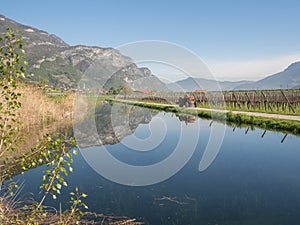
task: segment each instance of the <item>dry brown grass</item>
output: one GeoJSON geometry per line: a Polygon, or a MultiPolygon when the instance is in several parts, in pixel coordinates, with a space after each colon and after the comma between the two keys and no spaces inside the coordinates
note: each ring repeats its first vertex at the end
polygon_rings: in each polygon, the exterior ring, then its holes
{"type": "Polygon", "coordinates": [[[71,128],[72,124],[72,114],[74,94],[72,93],[68,93],[64,96],[60,97],[60,101],[56,101],[56,100],[46,95],[43,90],[38,89],[30,85],[26,85],[18,89],[18,92],[22,93],[22,97],[19,99],[22,105],[20,111],[20,116],[18,119],[21,123],[21,131],[18,136],[18,139],[15,144],[17,150],[13,152],[9,151],[5,152],[2,159],[8,157],[10,161],[24,154],[29,153],[32,148],[48,134],[53,134],[61,131],[67,129],[71,128]]]}
{"type": "Polygon", "coordinates": [[[27,133],[24,143],[19,149],[28,149],[32,147],[39,141],[47,134],[55,133],[72,126],[72,113],[74,94],[69,92],[66,96],[62,97],[60,102],[57,102],[45,94],[42,90],[36,89],[30,86],[19,89],[22,94],[21,102],[22,106],[20,112],[20,121],[22,121],[22,129],[24,133],[27,133]]]}
{"type": "MultiPolygon", "coordinates": [[[[20,98],[22,106],[20,112],[20,120],[22,123],[21,138],[23,138],[23,142],[19,143],[16,152],[6,152],[4,156],[9,156],[10,159],[7,166],[14,165],[15,159],[24,154],[31,153],[31,148],[44,138],[46,134],[51,134],[59,132],[63,129],[70,128],[72,127],[72,117],[74,94],[70,93],[56,101],[55,99],[49,97],[41,90],[37,89],[32,86],[25,86],[18,89],[22,94],[22,98],[20,98]]],[[[49,224],[64,224],[61,222],[70,221],[66,224],[76,224],[77,219],[75,217],[70,219],[69,212],[62,213],[52,208],[43,208],[40,215],[31,215],[31,211],[24,208],[24,203],[20,203],[13,199],[1,196],[0,199],[0,224],[16,224],[20,225],[31,224],[49,224]],[[29,217],[35,221],[28,222],[29,217]]],[[[124,216],[118,216],[98,214],[89,212],[85,212],[80,219],[79,224],[124,225],[134,225],[145,224],[134,219],[124,216]]],[[[79,106],[78,111],[87,112],[90,107],[88,104],[88,100],[82,96],[78,96],[79,106]]]]}
{"type": "Polygon", "coordinates": [[[20,99],[22,104],[21,111],[21,120],[25,127],[39,126],[47,124],[54,122],[63,122],[66,124],[71,124],[71,115],[73,104],[74,95],[72,93],[68,93],[65,97],[60,97],[62,98],[60,103],[56,102],[44,93],[42,90],[34,88],[31,86],[27,86],[19,89],[22,94],[22,98],[20,99]]]}
{"type": "Polygon", "coordinates": [[[125,216],[121,216],[107,215],[88,212],[83,213],[80,218],[74,217],[70,217],[69,212],[60,212],[51,207],[44,207],[42,211],[34,213],[34,215],[30,215],[31,211],[27,209],[21,204],[17,204],[13,201],[11,201],[6,198],[0,197],[0,225],[10,225],[14,224],[19,225],[38,224],[39,225],[60,224],[69,225],[73,224],[92,225],[141,225],[145,223],[132,218],[125,216]]]}

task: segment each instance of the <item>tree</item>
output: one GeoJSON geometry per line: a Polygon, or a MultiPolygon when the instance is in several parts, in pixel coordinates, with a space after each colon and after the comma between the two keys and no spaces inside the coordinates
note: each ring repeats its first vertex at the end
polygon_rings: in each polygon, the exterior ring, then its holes
{"type": "MultiPolygon", "coordinates": [[[[14,209],[9,210],[9,206],[2,207],[4,203],[4,198],[0,197],[0,207],[1,211],[0,220],[0,224],[43,224],[54,223],[63,225],[79,223],[80,213],[81,215],[80,207],[88,208],[81,199],[88,195],[79,192],[77,187],[75,193],[71,192],[71,209],[58,217],[53,217],[53,222],[46,217],[51,217],[42,205],[45,199],[48,195],[52,195],[53,199],[56,199],[56,195],[60,193],[62,186],[67,186],[64,176],[73,171],[71,164],[73,162],[72,155],[66,146],[66,140],[60,136],[54,139],[49,136],[42,142],[32,149],[32,152],[28,155],[22,155],[21,159],[17,158],[15,162],[18,166],[18,171],[23,172],[38,165],[45,164],[49,167],[43,172],[45,173],[42,178],[43,182],[41,189],[42,197],[40,201],[29,206],[25,206],[16,212],[10,212],[14,209]],[[42,220],[47,218],[47,223],[42,220]]],[[[21,103],[19,99],[21,95],[18,90],[19,80],[21,77],[25,77],[25,67],[27,63],[25,60],[25,53],[21,39],[13,29],[8,29],[3,38],[0,37],[0,158],[7,152],[16,151],[20,141],[21,129],[20,113],[21,103]]],[[[4,165],[1,165],[0,184],[0,188],[3,181],[10,179],[14,174],[15,168],[6,165],[7,161],[4,161],[4,165]]],[[[8,185],[7,189],[12,196],[14,193],[12,188],[19,188],[12,180],[8,185]]],[[[71,138],[68,142],[75,147],[75,141],[71,138]]],[[[74,149],[73,154],[78,154],[74,149]]]]}
{"type": "Polygon", "coordinates": [[[19,111],[21,106],[19,99],[21,95],[17,89],[17,85],[20,77],[25,77],[25,66],[28,64],[25,60],[25,52],[23,49],[21,38],[17,37],[15,33],[12,29],[8,29],[4,37],[5,38],[0,38],[0,158],[7,151],[15,151],[17,146],[18,141],[20,137],[20,122],[18,119],[19,115],[19,111]]]}
{"type": "Polygon", "coordinates": [[[120,90],[114,87],[111,87],[108,92],[108,94],[112,95],[116,95],[119,94],[120,90]]]}
{"type": "Polygon", "coordinates": [[[132,89],[129,85],[125,84],[123,84],[119,86],[120,91],[123,93],[124,97],[124,99],[126,99],[128,94],[130,94],[134,91],[132,89]]]}

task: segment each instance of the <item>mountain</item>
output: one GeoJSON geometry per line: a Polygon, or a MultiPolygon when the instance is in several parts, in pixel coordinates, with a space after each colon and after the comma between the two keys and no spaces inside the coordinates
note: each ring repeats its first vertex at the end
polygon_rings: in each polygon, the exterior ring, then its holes
{"type": "Polygon", "coordinates": [[[176,82],[175,83],[167,84],[167,87],[172,91],[176,91],[180,89],[184,91],[204,90],[208,91],[225,90],[232,90],[239,86],[253,83],[250,81],[239,81],[235,82],[225,81],[218,81],[209,79],[199,78],[194,78],[190,77],[176,82]]]}
{"type": "Polygon", "coordinates": [[[194,78],[190,77],[186,79],[175,82],[176,83],[167,84],[167,87],[172,91],[176,91],[180,89],[187,91],[193,91],[199,89],[210,91],[220,90],[220,88],[225,91],[230,90],[258,90],[281,89],[300,89],[300,62],[295,62],[289,66],[283,71],[266,77],[266,78],[256,81],[239,81],[235,82],[223,81],[217,81],[208,79],[200,78],[194,78]]]}
{"type": "Polygon", "coordinates": [[[165,84],[152,74],[150,70],[146,68],[138,68],[136,64],[128,57],[121,54],[118,50],[111,48],[104,48],[93,46],[86,46],[80,45],[74,46],[70,46],[57,36],[35,28],[18,23],[0,14],[0,35],[6,32],[7,28],[12,28],[19,31],[22,38],[27,44],[24,48],[26,52],[26,58],[28,62],[27,73],[28,75],[26,79],[31,82],[44,82],[57,87],[66,88],[76,88],[80,79],[92,79],[87,81],[87,87],[103,87],[107,89],[123,84],[126,84],[134,88],[141,88],[149,90],[165,90],[165,84]],[[140,80],[148,80],[152,80],[139,86],[140,80]]]}
{"type": "Polygon", "coordinates": [[[230,82],[228,81],[218,81],[201,78],[189,78],[166,85],[162,82],[147,68],[140,68],[128,57],[121,54],[118,50],[111,48],[104,48],[93,46],[86,46],[80,45],[74,46],[70,46],[57,36],[35,28],[18,23],[0,14],[0,35],[6,32],[6,29],[10,27],[20,31],[21,36],[27,44],[25,47],[28,64],[27,71],[28,75],[26,79],[31,82],[43,82],[57,87],[66,88],[76,88],[79,81],[81,80],[80,87],[103,88],[107,89],[125,84],[135,89],[155,90],[159,91],[168,89],[172,91],[177,91],[181,89],[185,91],[193,91],[199,89],[210,90],[238,90],[261,89],[300,88],[300,62],[293,63],[285,70],[255,82],[247,81],[230,82]]]}
{"type": "Polygon", "coordinates": [[[256,82],[250,84],[246,84],[235,87],[235,89],[242,90],[246,90],[255,89],[259,90],[266,89],[299,89],[300,87],[300,62],[295,62],[289,66],[283,71],[267,77],[256,82]]]}

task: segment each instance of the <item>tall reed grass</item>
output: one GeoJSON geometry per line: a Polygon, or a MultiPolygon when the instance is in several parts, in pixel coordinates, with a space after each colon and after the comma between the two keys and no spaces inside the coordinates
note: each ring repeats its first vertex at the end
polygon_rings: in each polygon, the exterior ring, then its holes
{"type": "Polygon", "coordinates": [[[25,86],[20,88],[20,93],[22,93],[21,103],[22,105],[20,112],[20,119],[25,127],[40,126],[49,124],[53,122],[62,122],[71,124],[71,114],[73,105],[73,101],[74,95],[71,93],[67,93],[64,97],[59,96],[60,101],[55,101],[55,97],[51,97],[46,95],[42,90],[34,88],[31,86],[25,86]]]}
{"type": "MultiPolygon", "coordinates": [[[[28,84],[23,84],[17,89],[22,95],[19,99],[21,103],[20,114],[18,119],[21,123],[21,128],[16,143],[17,147],[15,152],[6,152],[3,157],[7,157],[13,160],[15,158],[30,152],[30,149],[36,145],[40,141],[48,134],[60,132],[65,129],[69,129],[72,125],[72,116],[74,93],[67,93],[63,96],[56,96],[52,97],[48,95],[42,90],[28,84]]],[[[0,165],[2,160],[0,158],[0,165]]]]}

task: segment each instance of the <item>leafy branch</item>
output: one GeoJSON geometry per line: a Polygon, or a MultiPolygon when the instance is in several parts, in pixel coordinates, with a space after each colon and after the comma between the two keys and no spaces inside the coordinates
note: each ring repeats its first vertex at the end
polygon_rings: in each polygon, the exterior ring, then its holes
{"type": "MultiPolygon", "coordinates": [[[[47,168],[44,172],[42,185],[40,186],[42,197],[40,201],[34,203],[28,207],[26,206],[21,210],[1,215],[0,222],[5,221],[11,224],[39,224],[40,221],[48,215],[43,204],[49,194],[55,200],[60,193],[63,186],[67,186],[65,179],[73,169],[71,165],[73,162],[73,155],[77,155],[77,151],[69,152],[70,148],[76,146],[74,138],[69,138],[63,135],[57,137],[53,138],[48,135],[47,140],[37,145],[30,154],[23,155],[20,159],[15,159],[13,165],[7,165],[8,158],[4,160],[3,165],[0,165],[1,170],[0,179],[0,188],[4,180],[11,179],[15,172],[15,166],[17,165],[18,171],[23,173],[29,169],[46,163],[47,168]]],[[[14,29],[9,28],[2,39],[0,36],[0,159],[4,156],[6,152],[11,152],[16,151],[21,140],[21,130],[22,124],[20,120],[20,110],[22,106],[20,101],[21,93],[17,90],[20,83],[20,78],[25,77],[25,67],[27,63],[25,60],[25,52],[23,49],[22,39],[14,29]]],[[[80,209],[82,207],[87,208],[86,204],[81,200],[88,195],[79,192],[77,187],[75,193],[71,192],[71,205],[70,210],[65,212],[64,221],[60,221],[61,225],[73,224],[73,218],[79,218],[82,213],[80,209]]],[[[12,196],[14,194],[13,189],[18,187],[15,182],[11,181],[7,189],[12,196]]],[[[4,202],[4,198],[0,197],[0,202],[4,202]]]]}

